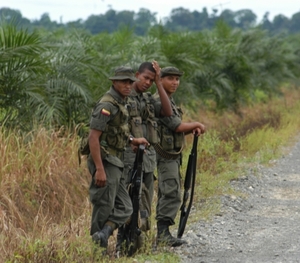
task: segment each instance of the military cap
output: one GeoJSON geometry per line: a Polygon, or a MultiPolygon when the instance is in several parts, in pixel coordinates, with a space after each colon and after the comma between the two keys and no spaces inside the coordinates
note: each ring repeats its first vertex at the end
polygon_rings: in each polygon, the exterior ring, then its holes
{"type": "Polygon", "coordinates": [[[163,77],[170,75],[182,76],[183,74],[183,72],[179,71],[179,69],[178,68],[169,66],[170,67],[165,67],[161,69],[161,71],[160,76],[163,77]]]}
{"type": "Polygon", "coordinates": [[[129,67],[122,66],[115,69],[114,74],[114,75],[108,78],[111,80],[124,80],[129,79],[133,81],[134,81],[138,80],[135,78],[134,71],[129,67]]]}

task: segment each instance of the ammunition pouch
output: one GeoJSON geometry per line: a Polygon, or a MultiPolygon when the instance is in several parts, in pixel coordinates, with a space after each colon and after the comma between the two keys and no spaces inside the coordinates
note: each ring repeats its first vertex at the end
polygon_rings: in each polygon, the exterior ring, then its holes
{"type": "Polygon", "coordinates": [[[131,133],[134,137],[139,138],[143,137],[142,120],[143,119],[139,116],[137,117],[132,117],[130,121],[131,129],[131,133]]]}
{"type": "Polygon", "coordinates": [[[170,151],[174,149],[174,141],[173,132],[166,127],[165,126],[161,126],[161,141],[160,141],[162,149],[164,149],[166,151],[170,151]]]}
{"type": "Polygon", "coordinates": [[[130,98],[127,105],[129,114],[130,118],[131,117],[139,116],[140,114],[137,107],[137,102],[133,100],[130,100],[130,98]]]}
{"type": "Polygon", "coordinates": [[[147,98],[146,101],[146,106],[144,108],[143,112],[140,113],[143,119],[144,120],[149,119],[153,119],[155,116],[154,107],[148,100],[147,98]]]}
{"type": "Polygon", "coordinates": [[[159,143],[158,128],[157,122],[153,120],[148,119],[147,122],[147,138],[150,144],[155,144],[159,143]]]}
{"type": "Polygon", "coordinates": [[[107,145],[112,148],[118,149],[122,149],[126,146],[127,138],[129,133],[127,132],[128,128],[127,129],[126,125],[120,125],[119,127],[111,126],[107,126],[105,130],[100,137],[101,141],[105,141],[107,145]]]}

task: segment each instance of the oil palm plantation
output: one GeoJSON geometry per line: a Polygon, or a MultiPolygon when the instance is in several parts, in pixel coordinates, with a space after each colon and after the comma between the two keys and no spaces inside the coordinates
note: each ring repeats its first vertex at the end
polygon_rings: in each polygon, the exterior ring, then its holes
{"type": "Polygon", "coordinates": [[[88,108],[91,99],[88,91],[89,80],[87,76],[91,69],[90,64],[91,58],[85,52],[84,43],[83,39],[77,36],[72,39],[63,37],[67,42],[57,38],[55,42],[49,42],[43,35],[36,33],[30,33],[24,29],[17,29],[15,25],[9,24],[2,24],[0,28],[0,121],[2,125],[17,128],[28,132],[35,123],[39,123],[45,125],[64,125],[69,127],[81,120],[88,108]]]}
{"type": "Polygon", "coordinates": [[[256,99],[256,91],[260,91],[269,96],[278,93],[283,82],[297,79],[299,75],[299,54],[295,39],[291,44],[283,37],[271,36],[259,29],[244,31],[240,29],[232,29],[220,21],[215,28],[209,31],[171,33],[161,25],[153,27],[145,37],[136,36],[133,30],[125,27],[113,33],[103,33],[93,36],[84,31],[67,30],[61,29],[51,33],[43,31],[31,33],[23,29],[18,29],[13,25],[2,24],[0,28],[0,121],[2,125],[29,130],[35,122],[50,126],[71,128],[88,121],[90,110],[111,84],[108,78],[114,68],[121,65],[130,65],[135,71],[141,62],[155,59],[163,66],[175,66],[184,71],[181,81],[181,87],[175,95],[176,102],[188,105],[192,109],[201,103],[212,102],[215,108],[222,110],[230,109],[237,112],[241,105],[250,103],[256,99]]]}

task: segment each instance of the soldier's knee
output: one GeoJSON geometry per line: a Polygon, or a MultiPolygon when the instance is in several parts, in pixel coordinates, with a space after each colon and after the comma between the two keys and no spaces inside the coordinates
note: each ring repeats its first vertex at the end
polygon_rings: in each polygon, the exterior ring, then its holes
{"type": "Polygon", "coordinates": [[[163,182],[163,194],[167,197],[173,198],[173,199],[178,197],[178,195],[180,192],[179,184],[177,180],[173,179],[168,179],[163,182]]]}
{"type": "Polygon", "coordinates": [[[132,206],[130,206],[126,208],[124,212],[124,215],[126,215],[126,217],[130,217],[132,215],[133,211],[133,210],[132,206]]]}

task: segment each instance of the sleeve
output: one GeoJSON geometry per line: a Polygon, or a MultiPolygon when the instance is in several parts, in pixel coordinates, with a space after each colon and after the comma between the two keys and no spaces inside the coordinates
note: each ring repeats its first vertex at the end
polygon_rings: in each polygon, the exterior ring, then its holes
{"type": "Polygon", "coordinates": [[[152,98],[151,104],[152,103],[154,107],[154,112],[156,117],[161,117],[161,110],[162,108],[160,99],[152,98]]]}
{"type": "Polygon", "coordinates": [[[116,112],[116,110],[114,106],[111,103],[107,102],[99,102],[95,107],[92,113],[91,119],[90,122],[90,129],[101,130],[99,131],[104,131],[107,124],[112,118],[112,116],[114,116],[116,112]]]}
{"type": "Polygon", "coordinates": [[[167,117],[162,117],[159,119],[161,123],[171,130],[174,131],[175,131],[177,127],[181,124],[181,120],[178,116],[174,115],[167,117]]]}

